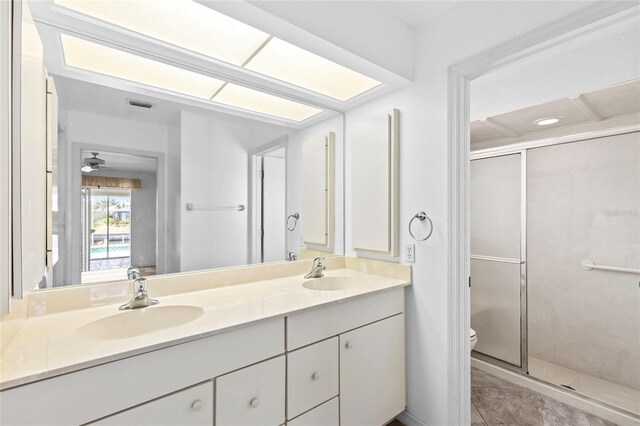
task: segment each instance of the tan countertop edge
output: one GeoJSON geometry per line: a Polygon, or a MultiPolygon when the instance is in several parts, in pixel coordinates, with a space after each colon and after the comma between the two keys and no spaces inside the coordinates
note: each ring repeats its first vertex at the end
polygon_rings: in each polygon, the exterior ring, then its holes
{"type": "MultiPolygon", "coordinates": [[[[283,317],[319,307],[343,302],[365,296],[411,285],[411,267],[407,265],[394,264],[386,262],[352,258],[357,260],[345,261],[344,265],[350,267],[340,270],[349,272],[353,271],[372,278],[389,280],[388,284],[379,284],[373,289],[360,289],[356,291],[345,292],[345,295],[326,301],[311,302],[300,308],[282,310],[281,312],[262,316],[258,315],[251,319],[220,327],[214,327],[209,330],[186,335],[131,349],[96,357],[60,367],[47,369],[36,369],[6,380],[0,379],[0,391],[93,367],[196,340],[205,338],[264,321],[283,317]],[[380,272],[380,276],[371,272],[380,272]]],[[[233,283],[224,286],[201,290],[208,293],[224,289],[232,292],[233,283]]],[[[288,281],[301,279],[297,275],[282,277],[288,281]]],[[[256,281],[255,284],[267,283],[267,281],[256,281]]],[[[253,286],[253,282],[247,283],[239,283],[253,286]]],[[[56,313],[63,316],[65,311],[56,313]]],[[[270,280],[277,280],[281,277],[275,277],[270,280]]],[[[336,266],[340,265],[341,261],[338,261],[336,266]]],[[[272,264],[274,268],[280,265],[272,264]]],[[[11,348],[11,342],[7,349],[11,348]]],[[[1,358],[0,363],[4,362],[1,358]]]]}

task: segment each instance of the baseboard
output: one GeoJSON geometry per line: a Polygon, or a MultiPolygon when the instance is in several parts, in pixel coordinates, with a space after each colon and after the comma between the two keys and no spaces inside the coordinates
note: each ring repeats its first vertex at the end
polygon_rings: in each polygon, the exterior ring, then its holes
{"type": "Polygon", "coordinates": [[[405,410],[397,416],[395,417],[406,426],[428,426],[428,425],[407,411],[405,410]]]}

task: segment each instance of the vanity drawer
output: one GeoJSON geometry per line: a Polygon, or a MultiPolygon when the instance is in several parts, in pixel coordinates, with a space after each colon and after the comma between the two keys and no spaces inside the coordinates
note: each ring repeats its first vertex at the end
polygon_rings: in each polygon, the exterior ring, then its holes
{"type": "Polygon", "coordinates": [[[287,350],[293,350],[371,323],[404,312],[404,288],[399,288],[364,296],[298,313],[287,317],[287,350]]]}
{"type": "Polygon", "coordinates": [[[127,425],[144,426],[168,426],[179,425],[190,426],[211,425],[213,421],[213,381],[208,382],[180,391],[97,421],[89,424],[97,426],[123,426],[127,425]]]}
{"type": "Polygon", "coordinates": [[[338,395],[338,338],[336,337],[294,351],[287,354],[287,417],[292,418],[338,395]]]}
{"type": "Polygon", "coordinates": [[[288,426],[339,426],[339,398],[335,397],[329,401],[298,417],[292,420],[287,423],[288,426]]]}
{"type": "Polygon", "coordinates": [[[215,426],[275,426],[283,424],[285,420],[285,355],[253,365],[219,377],[215,379],[215,426]]]}

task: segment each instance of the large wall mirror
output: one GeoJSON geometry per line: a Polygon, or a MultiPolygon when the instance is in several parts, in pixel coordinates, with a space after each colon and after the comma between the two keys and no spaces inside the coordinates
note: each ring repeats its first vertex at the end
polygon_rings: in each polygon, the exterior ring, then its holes
{"type": "MultiPolygon", "coordinates": [[[[14,88],[21,91],[19,101],[14,103],[14,146],[20,150],[13,171],[20,195],[14,226],[14,264],[21,286],[15,292],[127,280],[132,267],[144,276],[344,254],[343,205],[343,115],[336,110],[213,74],[221,62],[286,81],[288,72],[295,71],[295,55],[280,40],[195,2],[179,2],[186,8],[166,27],[171,2],[158,2],[153,26],[134,18],[148,2],[91,2],[58,0],[49,2],[21,2],[22,24],[17,38],[14,31],[14,88]],[[200,69],[184,58],[213,57],[211,69],[200,69]],[[132,10],[116,10],[121,4],[132,10]],[[282,55],[292,55],[286,63],[282,55]]],[[[299,85],[337,99],[353,96],[379,84],[360,74],[364,81],[333,82],[325,78],[319,82],[306,74],[299,85]]]]}

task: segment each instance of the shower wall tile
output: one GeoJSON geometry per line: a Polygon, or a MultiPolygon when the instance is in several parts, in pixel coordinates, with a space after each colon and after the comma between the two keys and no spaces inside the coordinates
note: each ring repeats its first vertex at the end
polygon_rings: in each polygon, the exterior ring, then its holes
{"type": "Polygon", "coordinates": [[[597,264],[640,268],[640,132],[623,135],[528,150],[527,191],[527,248],[529,353],[534,357],[603,379],[640,390],[640,295],[637,275],[603,271],[588,271],[581,267],[582,260],[588,259],[597,264]]]}

